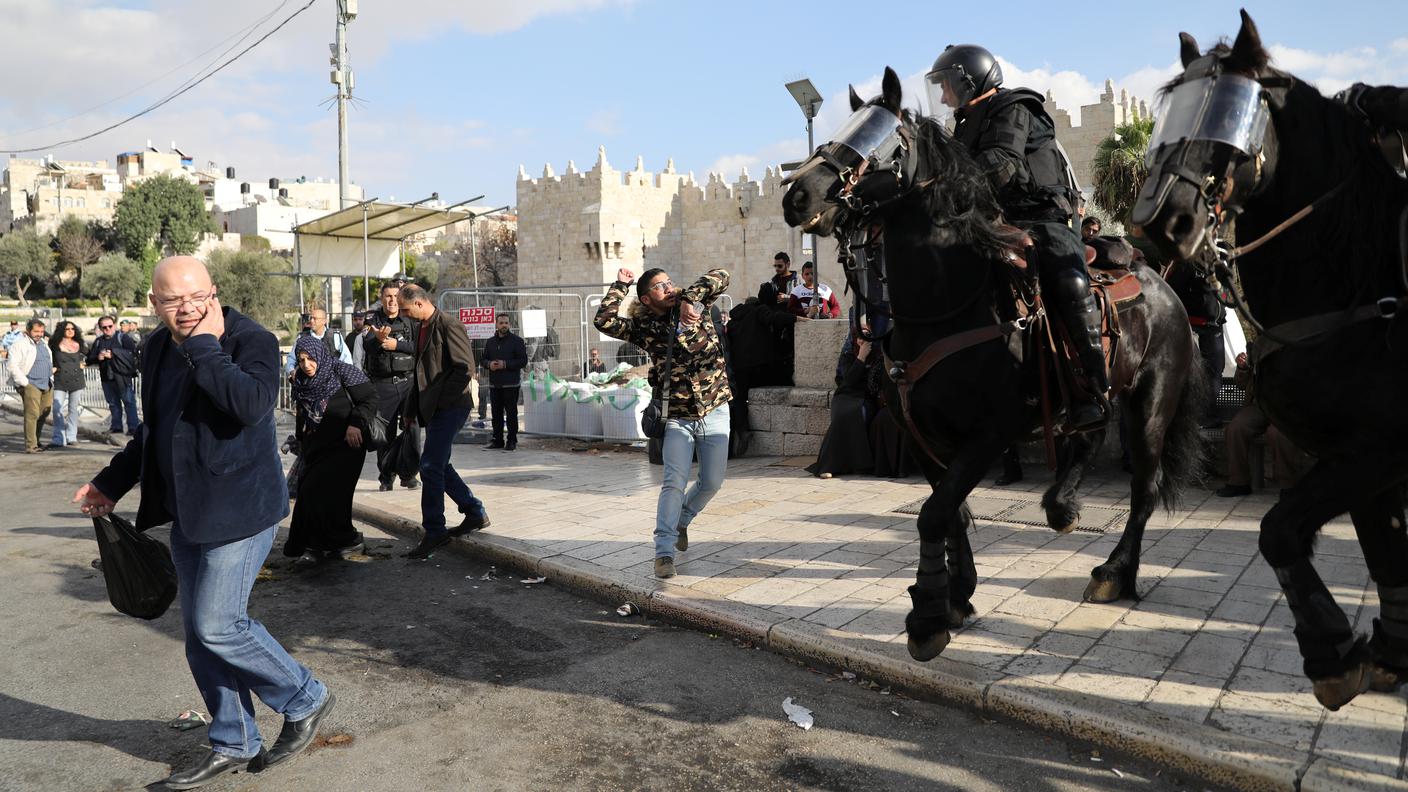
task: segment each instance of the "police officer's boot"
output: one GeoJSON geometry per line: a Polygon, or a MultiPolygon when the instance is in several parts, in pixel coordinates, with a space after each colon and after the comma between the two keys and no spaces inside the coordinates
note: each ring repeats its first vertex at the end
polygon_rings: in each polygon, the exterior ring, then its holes
{"type": "Polygon", "coordinates": [[[1097,428],[1105,423],[1108,413],[1106,408],[1109,388],[1101,342],[1100,312],[1095,299],[1089,290],[1087,276],[1082,271],[1063,272],[1056,284],[1058,293],[1052,296],[1057,298],[1060,316],[1073,343],[1082,371],[1092,395],[1073,394],[1074,402],[1070,407],[1068,424],[1071,429],[1080,430],[1097,428]]]}

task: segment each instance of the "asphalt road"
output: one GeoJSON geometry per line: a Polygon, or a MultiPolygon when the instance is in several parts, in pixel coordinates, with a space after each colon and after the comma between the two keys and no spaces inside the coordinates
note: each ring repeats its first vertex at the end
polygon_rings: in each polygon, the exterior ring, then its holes
{"type": "MultiPolygon", "coordinates": [[[[860,681],[805,666],[728,638],[704,635],[639,617],[620,618],[611,607],[544,584],[524,585],[515,574],[447,553],[421,564],[399,558],[407,544],[368,530],[369,558],[295,572],[276,548],[252,597],[251,612],[340,695],[314,751],[264,774],[233,776],[208,788],[219,790],[621,790],[654,789],[785,790],[1140,790],[1185,788],[1185,782],[1166,771],[974,713],[876,690],[860,681]],[[788,722],[781,705],[786,696],[815,711],[816,726],[807,732],[788,722]]],[[[0,790],[98,790],[142,788],[204,755],[204,728],[180,733],[165,724],[182,710],[204,708],[186,669],[176,607],[153,623],[122,616],[109,607],[101,575],[89,565],[96,556],[91,523],[68,504],[73,491],[103,465],[112,450],[94,444],[25,456],[15,415],[0,412],[0,603],[0,790]]],[[[260,727],[271,741],[281,720],[260,705],[260,727]]],[[[135,504],[124,499],[118,511],[132,515],[135,504]]]]}

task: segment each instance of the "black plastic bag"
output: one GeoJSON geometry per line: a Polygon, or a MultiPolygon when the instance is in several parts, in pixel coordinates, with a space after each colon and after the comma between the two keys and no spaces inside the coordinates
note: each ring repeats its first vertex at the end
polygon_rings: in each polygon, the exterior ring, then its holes
{"type": "Polygon", "coordinates": [[[391,443],[390,453],[392,457],[388,460],[394,468],[395,473],[403,480],[409,480],[415,478],[419,472],[421,453],[421,435],[419,427],[404,428],[391,443]]]}
{"type": "Polygon", "coordinates": [[[94,517],[93,521],[109,599],[114,608],[122,613],[147,620],[156,619],[165,613],[177,594],[177,579],[170,551],[165,544],[136,530],[132,524],[114,513],[104,517],[94,517]]]}

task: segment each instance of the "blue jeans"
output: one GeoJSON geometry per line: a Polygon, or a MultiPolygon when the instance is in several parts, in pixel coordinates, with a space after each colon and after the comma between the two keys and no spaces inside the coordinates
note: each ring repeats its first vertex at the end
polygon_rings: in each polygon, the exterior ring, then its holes
{"type": "Polygon", "coordinates": [[[730,424],[729,406],[725,403],[701,419],[692,420],[668,419],[662,447],[664,473],[662,489],[658,500],[656,525],[654,535],[656,557],[674,557],[679,529],[687,527],[720,488],[726,471],[730,424]],[[691,464],[697,450],[699,465],[698,477],[694,485],[685,493],[691,464]]]}
{"type": "Polygon", "coordinates": [[[450,459],[452,441],[468,419],[470,407],[437,410],[426,426],[420,463],[422,524],[427,538],[435,538],[447,533],[443,496],[448,495],[464,515],[485,514],[484,504],[473,493],[452,466],[450,459]]]}
{"type": "Polygon", "coordinates": [[[298,662],[245,609],[256,576],[269,553],[278,526],[271,527],[250,537],[221,543],[195,544],[184,541],[178,524],[171,531],[171,549],[177,574],[187,659],[193,677],[212,718],[207,735],[213,751],[238,758],[252,758],[260,752],[262,743],[256,724],[251,693],[288,720],[300,720],[314,713],[326,697],[326,687],[298,662]]]}
{"type": "Polygon", "coordinates": [[[125,381],[125,385],[113,380],[103,380],[102,384],[103,394],[111,412],[110,433],[123,433],[123,409],[125,408],[127,420],[127,430],[129,434],[134,433],[139,423],[137,412],[135,386],[131,380],[125,381]]]}
{"type": "Polygon", "coordinates": [[[57,446],[77,444],[79,423],[82,412],[80,401],[80,391],[66,391],[54,389],[51,419],[53,427],[52,442],[57,446]]]}

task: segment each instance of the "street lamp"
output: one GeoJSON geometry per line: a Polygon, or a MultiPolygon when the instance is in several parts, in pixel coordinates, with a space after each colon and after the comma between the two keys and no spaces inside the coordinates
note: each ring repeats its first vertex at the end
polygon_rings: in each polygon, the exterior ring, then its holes
{"type": "MultiPolygon", "coordinates": [[[[785,83],[785,87],[800,107],[806,120],[808,144],[808,160],[814,152],[813,127],[814,120],[823,102],[823,98],[808,78],[785,83]]],[[[821,281],[819,264],[820,258],[815,233],[810,234],[815,281],[813,303],[819,298],[821,281]]]]}

